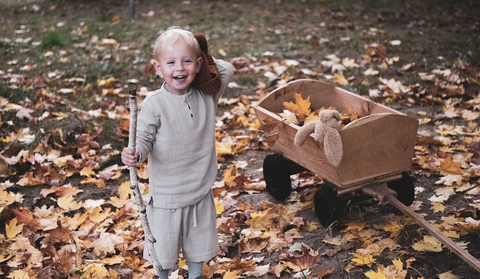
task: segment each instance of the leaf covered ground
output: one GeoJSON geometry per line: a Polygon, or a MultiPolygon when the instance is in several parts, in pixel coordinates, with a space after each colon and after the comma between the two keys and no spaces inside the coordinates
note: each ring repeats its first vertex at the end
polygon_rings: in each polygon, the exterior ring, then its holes
{"type": "MultiPolygon", "coordinates": [[[[416,199],[411,207],[479,260],[480,205],[480,4],[475,1],[389,1],[385,0],[221,1],[137,1],[135,19],[128,17],[128,1],[16,1],[6,0],[0,3],[0,48],[3,62],[0,66],[0,278],[152,278],[151,265],[142,258],[144,233],[128,181],[128,171],[121,163],[119,154],[128,141],[128,85],[137,83],[141,99],[162,84],[150,64],[152,45],[159,33],[173,24],[206,34],[213,55],[231,62],[237,70],[221,103],[217,119],[217,151],[219,155],[219,176],[213,188],[217,205],[220,251],[217,257],[205,265],[205,277],[217,278],[478,278],[478,273],[391,205],[380,205],[372,199],[343,207],[338,222],[328,228],[321,227],[313,210],[313,194],[322,186],[322,177],[306,171],[292,176],[293,192],[285,202],[276,201],[266,192],[261,167],[270,142],[260,130],[253,107],[269,92],[291,81],[303,78],[324,80],[418,119],[420,124],[410,173],[415,185],[416,199]]],[[[148,170],[143,163],[138,171],[142,193],[148,194],[148,170]]],[[[187,273],[183,258],[171,278],[185,278],[187,273]]]]}

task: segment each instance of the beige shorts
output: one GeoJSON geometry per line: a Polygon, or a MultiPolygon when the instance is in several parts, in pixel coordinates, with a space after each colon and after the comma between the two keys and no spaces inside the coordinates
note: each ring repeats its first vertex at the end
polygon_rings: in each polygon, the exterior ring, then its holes
{"type": "MultiPolygon", "coordinates": [[[[172,269],[175,265],[179,258],[180,249],[182,249],[183,255],[186,260],[194,262],[201,262],[210,260],[218,253],[218,238],[216,224],[216,212],[213,193],[209,192],[201,201],[194,205],[178,209],[166,209],[153,207],[153,199],[150,198],[147,208],[147,215],[151,231],[156,240],[155,249],[158,259],[163,269],[172,269]]],[[[151,262],[151,258],[149,257],[147,248],[145,245],[144,254],[144,258],[151,262]]]]}

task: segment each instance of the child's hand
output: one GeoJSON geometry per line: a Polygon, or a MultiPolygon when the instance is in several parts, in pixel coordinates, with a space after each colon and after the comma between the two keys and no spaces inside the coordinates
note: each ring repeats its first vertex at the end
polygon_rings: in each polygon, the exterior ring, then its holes
{"type": "Polygon", "coordinates": [[[121,157],[123,163],[128,166],[136,166],[138,159],[139,155],[139,151],[134,151],[126,147],[125,147],[122,152],[121,157]]]}

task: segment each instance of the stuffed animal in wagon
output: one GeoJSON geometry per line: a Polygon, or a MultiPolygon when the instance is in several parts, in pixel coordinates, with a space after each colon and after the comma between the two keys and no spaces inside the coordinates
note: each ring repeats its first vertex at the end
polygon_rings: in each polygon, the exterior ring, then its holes
{"type": "Polygon", "coordinates": [[[323,144],[326,157],[332,166],[338,167],[342,161],[343,155],[343,146],[341,137],[339,132],[341,128],[338,121],[341,120],[341,116],[339,112],[335,110],[322,110],[319,114],[318,120],[306,123],[298,130],[295,136],[294,144],[299,147],[303,146],[308,136],[313,133],[313,137],[318,144],[323,144]]]}

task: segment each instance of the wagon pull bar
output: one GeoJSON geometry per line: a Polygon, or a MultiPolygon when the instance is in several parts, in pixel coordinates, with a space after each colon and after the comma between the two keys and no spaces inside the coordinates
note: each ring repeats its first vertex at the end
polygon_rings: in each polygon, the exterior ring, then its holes
{"type": "Polygon", "coordinates": [[[426,230],[433,236],[463,260],[468,263],[471,267],[480,272],[480,261],[478,260],[466,251],[445,235],[438,229],[428,222],[420,215],[415,212],[410,208],[405,205],[389,192],[387,187],[383,184],[374,184],[365,186],[362,190],[367,194],[382,201],[388,201],[405,214],[409,216],[419,225],[426,230]]]}

